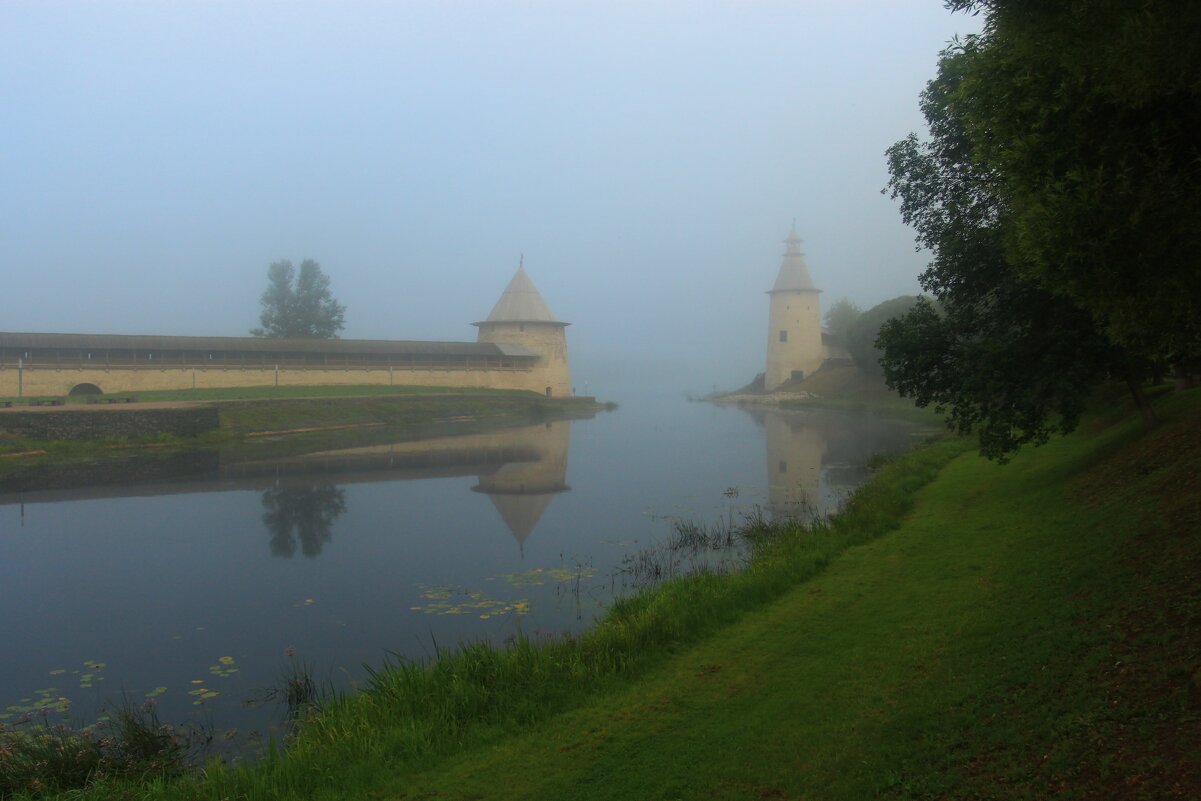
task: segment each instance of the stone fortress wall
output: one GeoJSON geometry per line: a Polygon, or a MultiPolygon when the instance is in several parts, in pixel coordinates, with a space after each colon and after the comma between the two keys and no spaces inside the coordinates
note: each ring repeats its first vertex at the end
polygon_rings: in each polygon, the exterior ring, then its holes
{"type": "Polygon", "coordinates": [[[263,368],[215,367],[58,367],[32,364],[19,367],[15,364],[0,366],[0,397],[65,396],[80,385],[90,384],[105,393],[135,393],[139,391],[280,386],[370,385],[389,386],[433,386],[453,388],[486,388],[527,390],[544,394],[549,385],[555,397],[569,396],[570,388],[566,377],[536,366],[516,368],[478,368],[474,367],[431,369],[394,368],[344,368],[322,369],[284,366],[263,368]]]}
{"type": "Polygon", "coordinates": [[[28,397],[212,388],[338,385],[422,386],[524,390],[555,397],[572,395],[564,324],[554,319],[521,265],[488,318],[475,324],[479,329],[476,343],[320,340],[274,340],[226,337],[217,338],[0,333],[0,397],[28,397]]]}

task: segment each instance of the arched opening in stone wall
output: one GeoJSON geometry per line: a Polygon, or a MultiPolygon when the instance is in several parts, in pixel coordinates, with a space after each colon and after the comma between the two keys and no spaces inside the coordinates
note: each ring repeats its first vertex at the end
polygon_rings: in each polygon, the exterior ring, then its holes
{"type": "Polygon", "coordinates": [[[70,396],[91,396],[103,394],[101,388],[94,384],[90,383],[80,383],[71,388],[68,394],[70,396]]]}
{"type": "Polygon", "coordinates": [[[551,397],[552,395],[552,388],[548,386],[548,387],[545,388],[545,393],[547,397],[551,397]]]}

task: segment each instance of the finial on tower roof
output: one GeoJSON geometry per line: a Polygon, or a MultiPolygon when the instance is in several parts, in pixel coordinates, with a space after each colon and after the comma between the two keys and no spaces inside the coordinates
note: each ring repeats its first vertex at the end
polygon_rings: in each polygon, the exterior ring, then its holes
{"type": "Polygon", "coordinates": [[[802,241],[796,233],[794,218],[793,227],[785,241],[786,248],[776,282],[771,292],[788,291],[818,291],[814,285],[806,267],[800,246],[802,241]]]}
{"type": "Polygon", "coordinates": [[[799,246],[802,241],[797,234],[794,217],[793,222],[787,237],[784,242],[787,246],[787,254],[800,254],[799,246]]]}

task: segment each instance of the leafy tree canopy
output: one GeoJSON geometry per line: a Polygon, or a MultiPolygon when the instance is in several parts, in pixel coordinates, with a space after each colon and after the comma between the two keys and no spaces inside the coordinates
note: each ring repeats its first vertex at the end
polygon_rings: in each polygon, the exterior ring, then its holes
{"type": "Polygon", "coordinates": [[[824,321],[831,335],[845,346],[851,325],[857,320],[862,313],[862,309],[857,305],[844,297],[835,302],[826,312],[824,316],[824,321]]]}
{"type": "Polygon", "coordinates": [[[253,336],[275,338],[337,338],[338,332],[344,328],[344,307],[333,299],[329,289],[329,279],[315,260],[303,260],[298,276],[291,262],[285,260],[272,263],[268,270],[268,286],[261,298],[262,311],[260,317],[261,327],[250,331],[253,336]]]}
{"type": "Polygon", "coordinates": [[[916,229],[918,242],[933,253],[933,260],[919,281],[938,301],[919,300],[908,313],[882,324],[877,342],[883,351],[882,365],[887,383],[922,406],[933,405],[961,432],[977,432],[984,455],[1001,460],[1024,443],[1043,443],[1052,433],[1070,431],[1078,422],[1087,394],[1106,375],[1122,375],[1136,389],[1146,364],[1102,335],[1091,314],[1065,295],[1050,291],[1032,279],[1010,244],[1014,215],[1008,187],[1000,170],[982,158],[967,118],[972,103],[962,92],[980,57],[981,40],[971,38],[944,51],[937,76],[922,95],[922,111],[930,126],[931,140],[922,143],[913,134],[888,150],[891,194],[901,201],[902,219],[916,229]]]}
{"type": "Polygon", "coordinates": [[[1002,233],[1012,266],[1027,279],[1084,309],[1111,341],[1148,358],[1167,360],[1195,372],[1201,359],[1201,36],[1201,3],[1166,0],[1070,0],[1064,3],[1028,0],[955,0],[950,7],[986,13],[984,32],[970,47],[952,102],[973,146],[972,159],[995,179],[1006,199],[1007,219],[1002,233]]]}
{"type": "Polygon", "coordinates": [[[901,296],[890,300],[885,301],[858,315],[848,329],[845,341],[847,349],[858,368],[863,371],[878,376],[881,372],[880,360],[883,352],[875,345],[880,328],[889,320],[902,315],[914,306],[919,299],[915,296],[901,296]]]}

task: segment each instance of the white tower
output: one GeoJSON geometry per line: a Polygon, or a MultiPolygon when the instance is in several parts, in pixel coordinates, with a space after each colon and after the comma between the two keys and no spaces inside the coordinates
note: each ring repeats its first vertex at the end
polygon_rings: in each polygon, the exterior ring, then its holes
{"type": "Polygon", "coordinates": [[[817,370],[825,359],[821,329],[820,290],[815,287],[806,267],[794,226],[785,242],[786,248],[775,284],[770,292],[769,335],[764,387],[766,391],[775,390],[789,380],[805,378],[817,370]]]}

